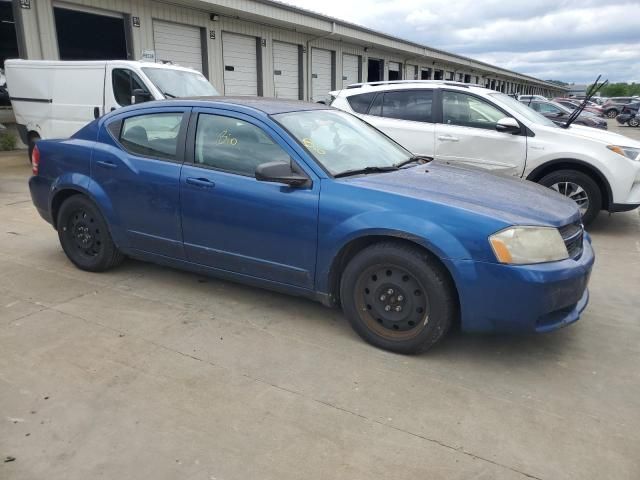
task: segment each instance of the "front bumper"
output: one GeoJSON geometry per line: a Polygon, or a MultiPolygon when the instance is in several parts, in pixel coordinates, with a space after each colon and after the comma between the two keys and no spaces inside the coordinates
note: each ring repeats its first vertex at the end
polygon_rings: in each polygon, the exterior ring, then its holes
{"type": "Polygon", "coordinates": [[[466,260],[449,260],[445,262],[453,274],[460,300],[462,331],[473,332],[541,333],[558,329],[577,321],[588,302],[589,296],[587,287],[595,258],[590,241],[586,235],[581,256],[577,260],[570,259],[542,264],[516,266],[466,260]]]}

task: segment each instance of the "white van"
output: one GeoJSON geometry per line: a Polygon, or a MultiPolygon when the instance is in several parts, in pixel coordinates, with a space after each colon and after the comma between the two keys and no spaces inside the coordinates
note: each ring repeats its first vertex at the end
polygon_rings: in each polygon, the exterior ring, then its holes
{"type": "Polygon", "coordinates": [[[474,85],[442,81],[397,81],[356,84],[330,94],[333,98],[332,106],[353,113],[382,131],[414,153],[431,157],[437,161],[468,167],[487,169],[499,174],[527,179],[551,188],[577,202],[586,224],[593,220],[601,209],[611,212],[629,211],[640,206],[640,142],[615,133],[578,125],[563,128],[508,95],[474,85]]]}
{"type": "Polygon", "coordinates": [[[218,96],[218,92],[199,71],[173,65],[121,60],[107,61],[68,61],[6,60],[5,67],[7,85],[16,120],[18,131],[23,142],[29,146],[29,159],[35,141],[41,138],[67,138],[95,118],[120,107],[155,99],[198,96],[218,96]]]}

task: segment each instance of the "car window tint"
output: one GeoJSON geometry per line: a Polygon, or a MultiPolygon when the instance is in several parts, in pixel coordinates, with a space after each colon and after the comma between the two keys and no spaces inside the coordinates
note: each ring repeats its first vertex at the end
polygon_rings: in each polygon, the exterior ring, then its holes
{"type": "Polygon", "coordinates": [[[256,168],[263,163],[278,161],[291,161],[290,156],[259,127],[238,119],[223,116],[208,114],[200,114],[197,125],[195,147],[195,163],[237,174],[249,176],[254,176],[256,168]]]}
{"type": "Polygon", "coordinates": [[[487,102],[477,97],[463,93],[443,91],[443,123],[447,124],[488,129],[495,129],[496,124],[499,120],[508,116],[498,109],[487,102]]]}
{"type": "Polygon", "coordinates": [[[430,90],[409,90],[405,91],[386,92],[383,99],[382,114],[383,117],[422,122],[432,122],[432,106],[433,92],[430,90]]]}
{"type": "Polygon", "coordinates": [[[360,113],[366,114],[368,110],[370,105],[376,94],[374,91],[370,93],[360,94],[351,96],[347,98],[347,100],[352,108],[355,112],[360,113]]]}
{"type": "Polygon", "coordinates": [[[164,113],[152,114],[130,117],[124,120],[120,136],[120,142],[129,152],[140,155],[171,160],[176,160],[177,140],[180,129],[183,113],[177,113],[164,113]]]}
{"type": "Polygon", "coordinates": [[[378,94],[374,101],[372,103],[369,110],[369,115],[380,116],[382,116],[382,104],[384,95],[382,94],[378,94]]]}
{"type": "Polygon", "coordinates": [[[114,69],[112,72],[112,84],[114,96],[118,104],[122,106],[127,106],[132,104],[131,101],[134,89],[141,89],[148,92],[142,81],[135,72],[128,69],[114,69]]]}

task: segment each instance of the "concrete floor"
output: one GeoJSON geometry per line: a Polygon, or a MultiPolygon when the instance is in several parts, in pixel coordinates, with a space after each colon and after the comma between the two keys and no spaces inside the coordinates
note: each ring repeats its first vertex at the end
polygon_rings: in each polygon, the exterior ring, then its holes
{"type": "Polygon", "coordinates": [[[554,334],[527,337],[451,335],[430,353],[416,357],[397,356],[366,345],[353,333],[340,314],[312,302],[132,261],[106,275],[80,272],[66,260],[54,232],[34,211],[25,185],[29,172],[23,153],[0,156],[0,460],[13,456],[16,460],[0,464],[0,479],[220,479],[472,479],[640,479],[640,218],[637,211],[610,216],[602,214],[591,229],[598,257],[591,284],[591,304],[580,322],[554,334]]]}

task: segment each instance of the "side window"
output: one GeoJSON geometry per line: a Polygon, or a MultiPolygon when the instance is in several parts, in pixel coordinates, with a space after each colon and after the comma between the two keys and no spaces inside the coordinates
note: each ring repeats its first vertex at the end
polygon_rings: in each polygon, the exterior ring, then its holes
{"type": "Polygon", "coordinates": [[[368,110],[370,105],[376,94],[377,93],[373,92],[369,93],[355,95],[347,97],[347,101],[353,110],[358,113],[366,114],[368,110]]]}
{"type": "Polygon", "coordinates": [[[489,103],[477,97],[463,93],[447,91],[443,91],[443,123],[447,124],[494,130],[497,122],[501,119],[507,117],[507,115],[489,103]]]}
{"type": "Polygon", "coordinates": [[[430,90],[408,90],[406,91],[394,91],[385,93],[382,108],[382,117],[413,121],[424,122],[432,122],[432,108],[433,92],[430,90]]]}
{"type": "Polygon", "coordinates": [[[141,89],[146,92],[148,91],[144,84],[135,72],[127,69],[114,69],[112,72],[112,84],[115,100],[121,106],[127,106],[132,104],[131,99],[134,89],[141,89]]]}
{"type": "Polygon", "coordinates": [[[559,108],[558,108],[552,105],[545,103],[540,103],[538,104],[539,108],[538,111],[542,113],[552,113],[550,114],[562,112],[559,108]]]}
{"type": "Polygon", "coordinates": [[[248,176],[254,176],[256,167],[264,163],[276,161],[291,162],[291,157],[260,128],[249,123],[234,118],[210,114],[200,114],[198,119],[195,144],[195,164],[206,166],[236,174],[248,176]]]}
{"type": "Polygon", "coordinates": [[[382,107],[384,95],[383,93],[379,93],[371,105],[369,109],[369,115],[380,116],[382,116],[382,107]]]}
{"type": "Polygon", "coordinates": [[[166,113],[150,114],[126,118],[123,123],[120,136],[120,142],[126,150],[134,154],[169,160],[176,160],[177,145],[183,114],[178,112],[176,113],[166,113]]]}

